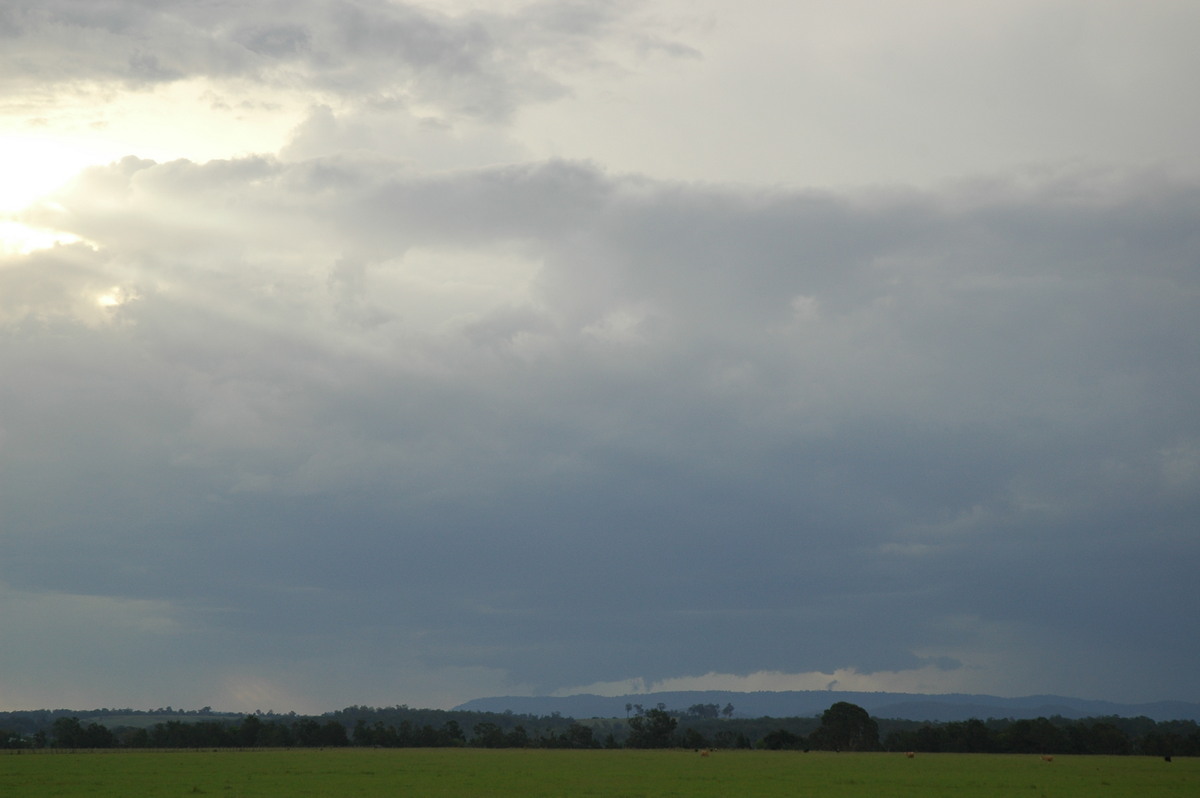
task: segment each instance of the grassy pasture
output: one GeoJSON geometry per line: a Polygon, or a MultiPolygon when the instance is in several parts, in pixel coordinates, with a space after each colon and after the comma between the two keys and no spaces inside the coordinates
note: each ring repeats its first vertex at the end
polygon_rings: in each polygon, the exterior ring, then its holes
{"type": "Polygon", "coordinates": [[[1179,759],[1171,763],[1148,757],[1057,757],[1051,764],[1029,755],[920,754],[911,760],[900,754],[847,754],[741,751],[720,751],[707,758],[690,751],[582,751],[446,749],[297,749],[270,751],[129,752],[47,752],[0,755],[0,795],[10,798],[179,798],[202,795],[224,798],[273,798],[299,796],[341,798],[410,795],[427,798],[511,796],[517,798],[681,796],[705,798],[793,796],[899,798],[1026,796],[1031,798],[1186,797],[1200,796],[1200,759],[1179,759]]]}

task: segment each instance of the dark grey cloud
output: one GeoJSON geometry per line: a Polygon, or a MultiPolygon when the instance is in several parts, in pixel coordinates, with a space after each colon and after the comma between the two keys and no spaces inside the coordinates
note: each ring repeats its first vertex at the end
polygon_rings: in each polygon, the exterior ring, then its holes
{"type": "Polygon", "coordinates": [[[138,635],[151,662],[169,662],[167,641],[192,639],[222,652],[196,694],[222,694],[219,675],[295,667],[289,690],[326,707],[343,703],[448,700],[515,686],[545,690],[600,681],[762,671],[894,671],[956,661],[994,692],[1081,691],[1116,699],[1195,698],[1180,666],[1198,653],[1180,629],[1199,597],[1193,582],[1200,448],[1195,367],[1199,186],[1151,173],[1072,174],[914,192],[793,192],[668,183],[608,173],[593,164],[557,160],[429,175],[384,157],[344,156],[289,162],[263,157],[196,163],[129,160],[92,170],[26,219],[76,234],[87,242],[5,258],[1,267],[0,522],[7,539],[0,586],[24,602],[54,596],[107,607],[117,620],[144,616],[140,633],[112,620],[112,635],[138,635]],[[355,664],[353,685],[328,681],[330,655],[355,664]]]}

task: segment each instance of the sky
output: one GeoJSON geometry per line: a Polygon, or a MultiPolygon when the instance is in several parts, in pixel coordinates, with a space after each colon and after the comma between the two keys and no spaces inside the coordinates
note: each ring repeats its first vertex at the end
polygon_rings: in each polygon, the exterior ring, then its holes
{"type": "Polygon", "coordinates": [[[822,689],[1065,695],[1125,702],[1200,699],[1200,203],[1199,4],[1182,0],[855,0],[441,1],[341,0],[0,0],[0,708],[168,707],[321,712],[352,705],[442,707],[489,695],[619,694],[660,689],[822,689]]]}

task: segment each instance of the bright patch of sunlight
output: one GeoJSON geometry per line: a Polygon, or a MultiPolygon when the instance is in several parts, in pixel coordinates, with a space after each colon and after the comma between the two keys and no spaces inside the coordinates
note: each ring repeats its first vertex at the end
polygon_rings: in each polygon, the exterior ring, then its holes
{"type": "Polygon", "coordinates": [[[12,218],[18,213],[68,181],[89,165],[102,161],[100,153],[85,143],[21,133],[0,133],[0,254],[22,254],[60,244],[78,241],[77,237],[56,231],[32,228],[12,218]]]}
{"type": "Polygon", "coordinates": [[[119,286],[115,286],[110,289],[96,296],[96,304],[103,308],[114,308],[138,299],[140,295],[134,290],[129,290],[119,286]]]}
{"type": "Polygon", "coordinates": [[[6,255],[27,254],[36,250],[49,248],[59,244],[76,243],[82,239],[69,234],[54,231],[32,228],[15,221],[0,219],[0,254],[6,255]]]}
{"type": "Polygon", "coordinates": [[[44,137],[27,134],[0,133],[0,213],[10,213],[21,210],[68,181],[87,166],[108,161],[100,152],[82,142],[74,142],[64,138],[44,137]]]}

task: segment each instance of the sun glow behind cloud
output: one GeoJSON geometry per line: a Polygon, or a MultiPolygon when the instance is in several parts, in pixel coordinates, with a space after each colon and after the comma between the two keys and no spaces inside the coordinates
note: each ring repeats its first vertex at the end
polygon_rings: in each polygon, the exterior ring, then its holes
{"type": "Polygon", "coordinates": [[[70,235],[28,226],[12,220],[0,219],[0,254],[27,254],[36,250],[49,248],[57,244],[73,243],[80,239],[70,235]]]}
{"type": "Polygon", "coordinates": [[[21,254],[79,240],[76,236],[27,224],[24,212],[50,196],[89,167],[104,166],[131,155],[159,162],[186,159],[200,163],[258,152],[275,152],[288,139],[307,111],[303,99],[281,96],[270,104],[254,104],[234,91],[206,80],[186,80],[148,92],[115,92],[99,100],[83,99],[53,107],[38,107],[36,116],[13,118],[0,126],[0,252],[21,254]]]}
{"type": "Polygon", "coordinates": [[[103,150],[84,140],[72,140],[55,136],[9,133],[0,135],[0,212],[9,213],[20,211],[66,182],[86,166],[107,161],[103,150]]]}
{"type": "Polygon", "coordinates": [[[56,231],[29,226],[21,221],[21,212],[65,183],[89,165],[105,162],[103,156],[97,148],[83,140],[74,141],[52,136],[43,137],[27,134],[0,134],[0,253],[24,253],[78,240],[75,236],[56,231]]]}

